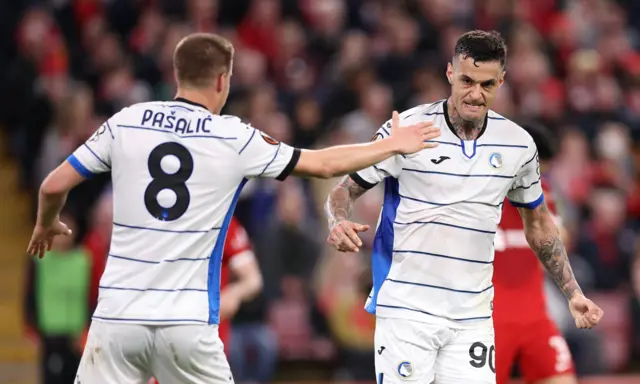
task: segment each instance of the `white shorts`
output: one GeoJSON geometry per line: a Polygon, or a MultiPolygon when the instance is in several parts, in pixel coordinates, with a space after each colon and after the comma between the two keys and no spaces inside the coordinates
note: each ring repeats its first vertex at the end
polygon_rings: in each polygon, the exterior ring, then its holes
{"type": "Polygon", "coordinates": [[[232,374],[225,356],[222,342],[218,336],[218,325],[178,325],[158,326],[104,322],[94,320],[89,331],[87,342],[74,384],[146,384],[153,375],[160,384],[180,384],[184,383],[205,384],[233,384],[232,374]]]}
{"type": "Polygon", "coordinates": [[[405,382],[414,382],[423,384],[495,384],[495,352],[493,327],[487,327],[468,329],[456,329],[445,326],[407,320],[378,317],[376,321],[375,340],[375,363],[378,384],[395,384],[405,382]]]}

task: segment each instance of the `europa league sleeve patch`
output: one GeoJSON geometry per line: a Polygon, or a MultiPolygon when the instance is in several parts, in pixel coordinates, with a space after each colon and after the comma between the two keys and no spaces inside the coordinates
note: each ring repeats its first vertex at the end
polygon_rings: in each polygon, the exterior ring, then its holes
{"type": "Polygon", "coordinates": [[[261,136],[266,143],[273,145],[278,145],[279,143],[280,142],[276,140],[271,137],[265,133],[263,132],[261,132],[261,136]]]}
{"type": "Polygon", "coordinates": [[[383,138],[382,134],[380,133],[376,133],[371,139],[370,141],[373,142],[383,138]]]}

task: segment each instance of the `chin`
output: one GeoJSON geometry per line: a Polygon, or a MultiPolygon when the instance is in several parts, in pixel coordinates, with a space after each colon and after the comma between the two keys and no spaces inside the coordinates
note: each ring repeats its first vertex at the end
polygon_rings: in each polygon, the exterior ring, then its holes
{"type": "Polygon", "coordinates": [[[470,113],[460,114],[463,120],[473,122],[483,121],[486,115],[486,110],[482,110],[482,111],[474,113],[470,113]]]}

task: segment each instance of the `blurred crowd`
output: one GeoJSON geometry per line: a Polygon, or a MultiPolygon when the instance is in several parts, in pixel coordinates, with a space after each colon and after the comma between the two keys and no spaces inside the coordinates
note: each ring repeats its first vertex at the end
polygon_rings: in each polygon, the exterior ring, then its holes
{"type": "MultiPolygon", "coordinates": [[[[640,258],[637,243],[640,226],[640,73],[640,2],[633,0],[59,0],[55,1],[13,0],[0,2],[0,125],[9,139],[7,150],[21,166],[21,188],[35,199],[40,182],[109,116],[131,103],[172,99],[175,89],[170,58],[177,41],[192,31],[216,32],[232,40],[236,49],[231,95],[223,113],[236,115],[279,140],[304,148],[368,141],[395,109],[402,110],[449,96],[444,71],[458,36],[472,28],[499,30],[508,41],[507,76],[493,109],[514,121],[537,120],[553,130],[559,151],[549,174],[564,223],[571,233],[570,257],[582,286],[605,311],[605,322],[594,333],[576,332],[556,288],[549,289],[549,307],[568,339],[581,374],[629,370],[640,355],[640,258]]],[[[371,379],[374,319],[362,310],[371,283],[367,245],[359,254],[341,255],[324,245],[326,227],[321,206],[335,181],[253,180],[245,189],[235,214],[251,235],[265,279],[264,291],[256,301],[243,306],[233,325],[239,329],[249,324],[266,324],[233,362],[237,377],[265,381],[276,372],[276,364],[306,364],[327,379],[371,379]]],[[[100,175],[71,193],[66,214],[78,229],[76,245],[67,245],[61,251],[82,249],[91,259],[93,280],[99,277],[108,249],[111,226],[110,175],[100,175]]],[[[356,215],[360,222],[376,225],[382,193],[376,188],[359,200],[356,215]]],[[[374,234],[367,233],[364,240],[370,246],[374,234]]],[[[39,328],[31,311],[30,327],[39,328]]]]}

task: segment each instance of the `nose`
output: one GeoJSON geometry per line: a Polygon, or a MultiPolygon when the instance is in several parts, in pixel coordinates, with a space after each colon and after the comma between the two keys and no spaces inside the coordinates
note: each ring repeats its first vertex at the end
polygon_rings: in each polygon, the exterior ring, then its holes
{"type": "Polygon", "coordinates": [[[483,99],[482,88],[481,84],[476,84],[476,85],[472,87],[470,92],[469,94],[470,98],[474,101],[479,101],[483,99]]]}

